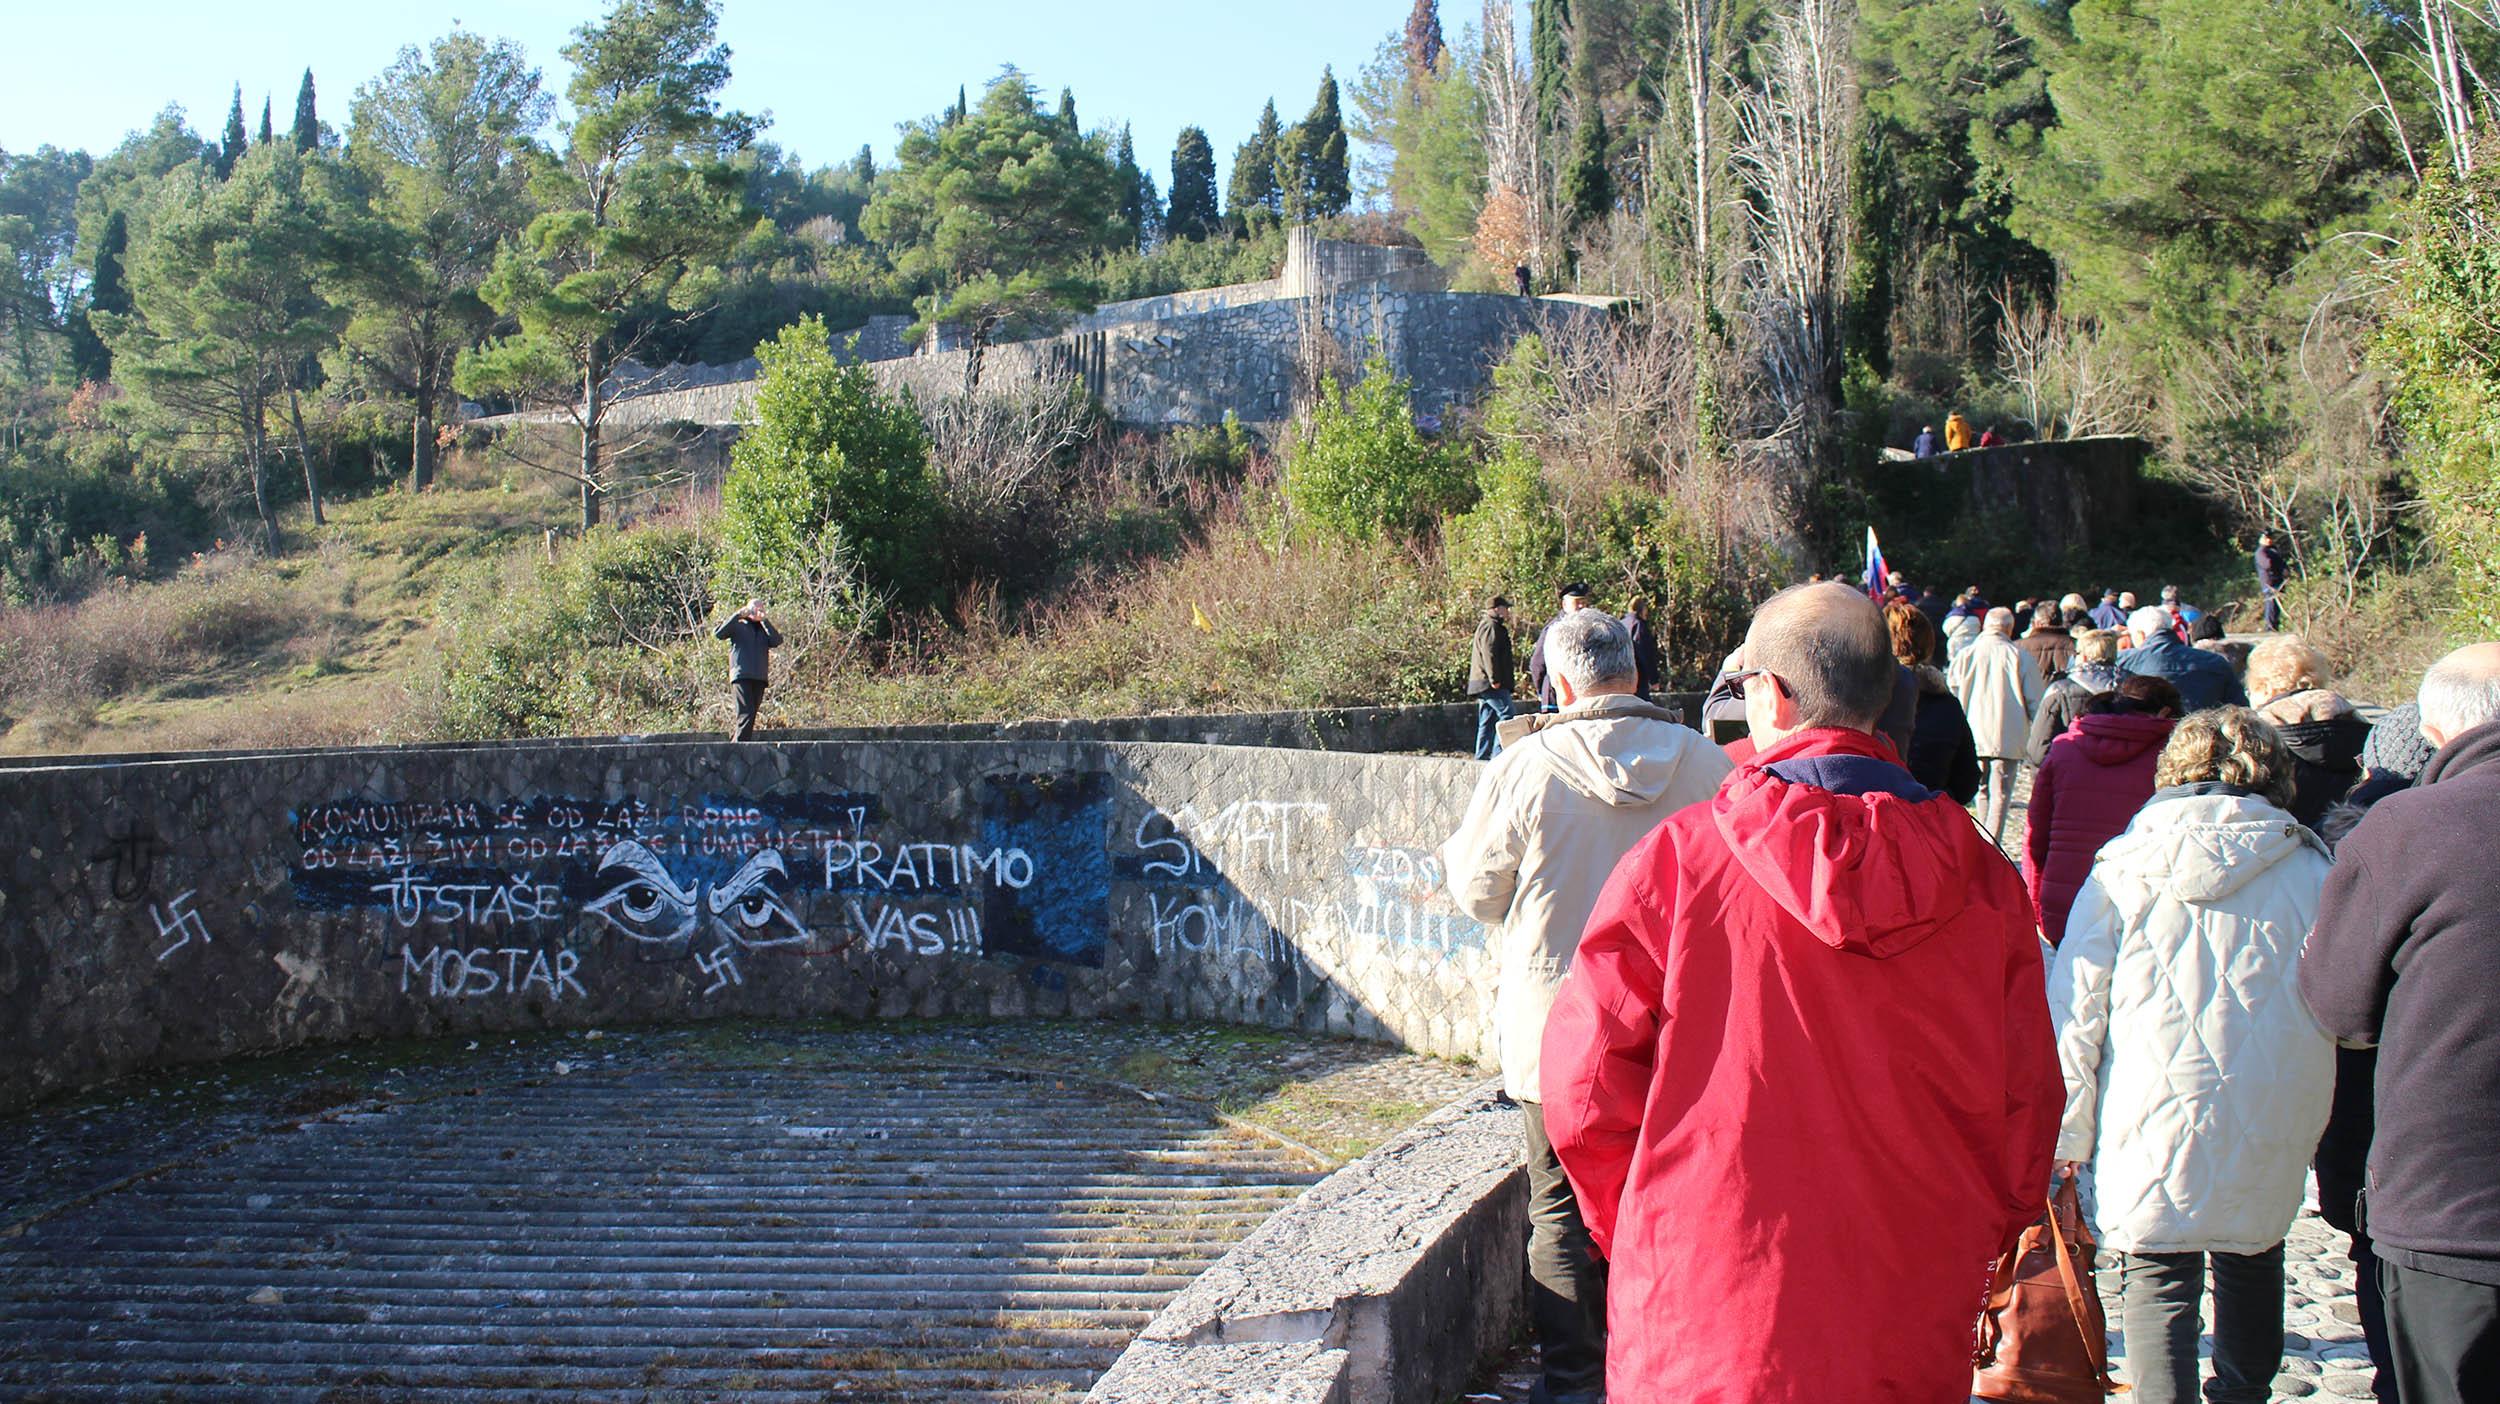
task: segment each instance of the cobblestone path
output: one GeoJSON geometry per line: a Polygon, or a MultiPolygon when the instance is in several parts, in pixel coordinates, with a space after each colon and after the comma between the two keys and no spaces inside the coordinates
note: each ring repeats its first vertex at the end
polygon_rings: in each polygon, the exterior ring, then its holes
{"type": "Polygon", "coordinates": [[[1004,1024],[987,1030],[721,1029],[530,1039],[475,1056],[416,1048],[230,1068],[0,1122],[0,1399],[212,1397],[320,1401],[510,1398],[1066,1400],[1081,1393],[1156,1309],[1216,1257],[1328,1168],[1311,1141],[1350,1151],[1481,1079],[1475,1071],[1369,1046],[1221,1031],[1004,1024]],[[1279,1137],[1218,1116],[1212,1101],[1261,1111],[1291,1128],[1279,1137]]]}

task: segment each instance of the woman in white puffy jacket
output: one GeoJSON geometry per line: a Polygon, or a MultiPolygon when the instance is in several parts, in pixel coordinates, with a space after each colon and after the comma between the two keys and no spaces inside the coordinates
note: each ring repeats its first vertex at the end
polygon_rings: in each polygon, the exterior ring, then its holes
{"type": "Polygon", "coordinates": [[[2265,1404],[2282,1355],[2283,1240],[2301,1204],[2306,1166],[2327,1118],[2333,1086],[2333,1048],[2297,990],[2297,961],[2331,863],[2323,842],[2289,815],[2294,761],[2269,723],[2243,707],[2197,713],[2180,722],[2158,760],[2156,792],[2126,831],[2103,847],[2074,907],[2049,980],[2068,1101],[2056,1153],[2065,1171],[2087,1161],[2096,1168],[2096,1222],[2104,1246],[2121,1254],[2121,1326],[2128,1370],[2139,1404],[2188,1404],[2198,1398],[2199,1301],[2210,1257],[2215,1291],[2213,1404],[2265,1404]]]}

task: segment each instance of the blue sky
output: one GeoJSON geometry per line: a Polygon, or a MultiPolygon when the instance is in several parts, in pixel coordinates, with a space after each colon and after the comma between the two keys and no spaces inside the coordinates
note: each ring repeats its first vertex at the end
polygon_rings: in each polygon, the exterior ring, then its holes
{"type": "MultiPolygon", "coordinates": [[[[1061,86],[1073,87],[1084,123],[1130,122],[1142,162],[1166,185],[1171,147],[1182,125],[1204,126],[1225,164],[1270,95],[1288,123],[1308,109],[1326,64],[1347,80],[1406,18],[1409,0],[909,0],[722,0],[722,37],[733,50],[729,105],[774,116],[768,138],[821,166],[871,144],[884,161],[895,147],[895,123],[939,111],[962,83],[974,92],[1005,63],[1017,64],[1054,100],[1061,86]]],[[[239,5],[166,0],[8,0],[6,80],[0,82],[0,149],[23,152],[45,143],[104,153],[169,102],[181,104],[203,135],[221,128],[233,83],[241,82],[250,123],[267,93],[284,128],[302,69],[313,68],[324,120],[342,126],[348,98],[405,44],[421,43],[456,26],[520,41],[559,94],[566,74],[557,51],[575,27],[602,12],[600,0],[372,4],[369,0],[247,0],[239,5]]],[[[1444,22],[1454,38],[1472,0],[1443,0],[1444,22]]]]}

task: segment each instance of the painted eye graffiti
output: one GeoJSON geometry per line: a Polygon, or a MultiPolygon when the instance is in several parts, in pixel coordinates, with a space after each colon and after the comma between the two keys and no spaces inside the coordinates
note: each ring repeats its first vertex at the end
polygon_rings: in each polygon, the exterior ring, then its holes
{"type": "Polygon", "coordinates": [[[584,908],[633,940],[658,943],[680,940],[693,932],[697,918],[697,894],[678,885],[653,853],[637,842],[625,841],[610,848],[602,858],[599,873],[604,877],[614,870],[619,876],[615,885],[584,908]]]}
{"type": "Polygon", "coordinates": [[[707,904],[716,930],[724,937],[750,947],[776,946],[803,940],[810,934],[785,897],[771,884],[771,879],[788,877],[779,851],[767,849],[754,855],[736,875],[707,894],[707,904]]]}

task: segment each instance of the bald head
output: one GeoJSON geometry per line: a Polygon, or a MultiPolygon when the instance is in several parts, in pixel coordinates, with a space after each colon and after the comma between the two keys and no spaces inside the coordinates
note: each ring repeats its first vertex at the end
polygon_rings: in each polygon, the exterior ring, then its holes
{"type": "Polygon", "coordinates": [[[1874,603],[1846,583],[1826,583],[1796,586],[1776,594],[1757,611],[1745,642],[1745,662],[1774,675],[1796,706],[1796,730],[1834,726],[1869,731],[1890,703],[1896,665],[1883,615],[1874,603]]]}
{"type": "Polygon", "coordinates": [[[2482,643],[2458,649],[2434,664],[2426,673],[2418,695],[2422,734],[2436,746],[2444,746],[2467,731],[2500,720],[2500,643],[2482,643]]]}

